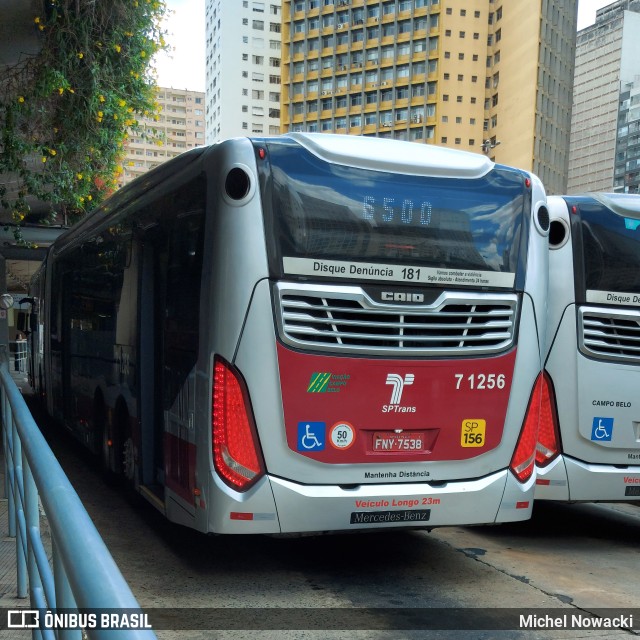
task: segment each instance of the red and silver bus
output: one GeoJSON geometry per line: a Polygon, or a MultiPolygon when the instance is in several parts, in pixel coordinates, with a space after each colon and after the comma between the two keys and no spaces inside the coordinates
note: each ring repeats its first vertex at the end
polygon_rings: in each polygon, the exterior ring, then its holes
{"type": "Polygon", "coordinates": [[[32,365],[34,383],[49,411],[100,457],[105,468],[121,475],[172,520],[211,533],[290,533],[501,522],[528,519],[532,506],[547,285],[548,221],[545,192],[538,179],[527,172],[494,164],[486,156],[400,141],[336,135],[295,134],[263,139],[235,139],[185,153],[126,186],[54,244],[32,285],[43,344],[32,365]]]}
{"type": "Polygon", "coordinates": [[[548,198],[550,218],[549,298],[547,328],[548,333],[544,388],[537,459],[538,470],[536,499],[568,501],[614,501],[637,500],[640,495],[640,267],[640,195],[596,193],[577,196],[552,196],[548,198]]]}

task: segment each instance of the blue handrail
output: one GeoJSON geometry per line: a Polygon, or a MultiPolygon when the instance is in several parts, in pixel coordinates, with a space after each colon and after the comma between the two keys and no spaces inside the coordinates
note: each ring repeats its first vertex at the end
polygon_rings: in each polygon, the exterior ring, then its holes
{"type": "MultiPolygon", "coordinates": [[[[32,417],[20,392],[9,372],[6,347],[0,347],[0,382],[2,433],[5,456],[10,536],[17,536],[17,596],[26,599],[28,589],[33,609],[95,610],[141,610],[139,605],[72,486],[32,417]],[[42,504],[51,531],[53,558],[50,564],[41,538],[38,497],[42,504]]],[[[107,640],[153,640],[157,636],[150,629],[84,629],[88,637],[107,640]]],[[[55,633],[50,629],[33,629],[32,638],[81,639],[80,629],[59,630],[55,633]]]]}

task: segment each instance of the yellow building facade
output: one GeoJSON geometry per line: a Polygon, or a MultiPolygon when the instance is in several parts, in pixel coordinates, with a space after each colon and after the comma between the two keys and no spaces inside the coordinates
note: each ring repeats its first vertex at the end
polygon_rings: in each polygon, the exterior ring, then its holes
{"type": "Polygon", "coordinates": [[[577,0],[472,0],[283,0],[281,124],[282,131],[318,131],[389,137],[486,153],[497,161],[531,170],[540,175],[550,192],[561,192],[566,188],[577,11],[577,0]]]}

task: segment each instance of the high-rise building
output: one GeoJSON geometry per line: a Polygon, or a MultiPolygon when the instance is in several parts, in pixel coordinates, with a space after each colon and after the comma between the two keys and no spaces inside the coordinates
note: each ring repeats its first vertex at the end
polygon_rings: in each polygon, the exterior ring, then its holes
{"type": "Polygon", "coordinates": [[[597,11],[595,23],[579,32],[577,36],[573,110],[572,119],[568,192],[603,191],[638,192],[640,183],[640,63],[640,0],[619,0],[597,11]]]}
{"type": "Polygon", "coordinates": [[[276,134],[280,132],[281,50],[281,0],[206,0],[206,142],[211,143],[234,136],[276,134]]]}
{"type": "Polygon", "coordinates": [[[125,157],[123,161],[123,171],[118,180],[120,187],[165,161],[187,150],[205,144],[205,94],[201,92],[158,87],[157,92],[157,100],[161,112],[155,117],[142,118],[139,130],[130,134],[125,145],[125,157]]]}
{"type": "Polygon", "coordinates": [[[350,0],[282,0],[282,131],[319,131],[398,138],[487,153],[496,160],[534,171],[542,178],[549,192],[561,192],[566,189],[577,10],[577,0],[543,0],[537,3],[494,0],[350,0]]]}

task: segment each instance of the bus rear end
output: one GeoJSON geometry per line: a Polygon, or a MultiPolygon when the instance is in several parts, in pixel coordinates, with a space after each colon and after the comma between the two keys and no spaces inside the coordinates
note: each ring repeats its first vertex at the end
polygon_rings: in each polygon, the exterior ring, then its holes
{"type": "Polygon", "coordinates": [[[296,134],[281,138],[226,143],[211,151],[210,180],[224,188],[210,233],[214,248],[211,289],[211,475],[208,490],[208,531],[223,533],[295,533],[522,521],[530,516],[534,489],[534,457],[541,392],[541,339],[544,335],[548,220],[544,192],[538,180],[526,172],[495,165],[483,156],[415,144],[368,138],[296,134]]]}
{"type": "Polygon", "coordinates": [[[640,403],[637,398],[640,382],[640,195],[590,194],[576,197],[548,197],[551,218],[548,335],[548,353],[545,366],[546,391],[542,410],[537,458],[538,474],[535,499],[569,501],[614,501],[637,500],[640,495],[640,403]]]}

